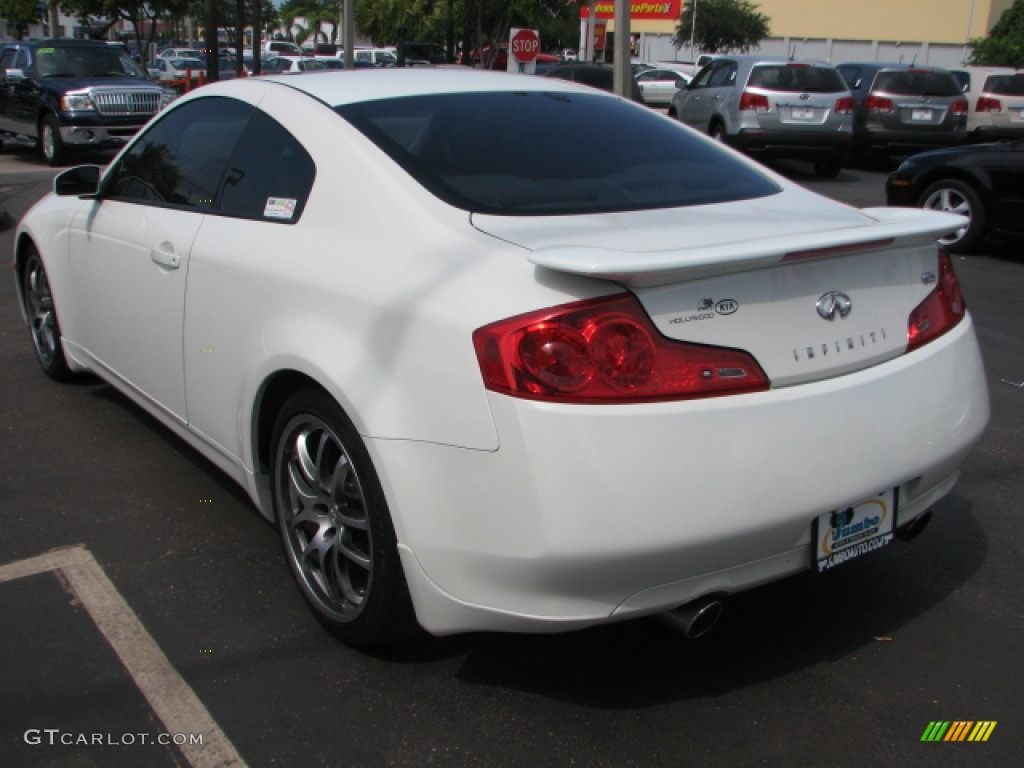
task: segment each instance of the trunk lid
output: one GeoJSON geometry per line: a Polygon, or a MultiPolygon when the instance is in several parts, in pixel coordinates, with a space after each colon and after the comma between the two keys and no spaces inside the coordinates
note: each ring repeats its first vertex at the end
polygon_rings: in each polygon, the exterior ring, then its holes
{"type": "Polygon", "coordinates": [[[575,217],[498,217],[473,215],[473,224],[483,231],[531,250],[529,260],[541,268],[614,281],[634,292],[662,334],[676,340],[742,349],[753,355],[777,387],[838,376],[897,357],[906,350],[909,313],[934,289],[938,270],[936,238],[963,224],[959,216],[899,208],[855,210],[793,187],[782,194],[761,200],[690,208],[575,217]]]}

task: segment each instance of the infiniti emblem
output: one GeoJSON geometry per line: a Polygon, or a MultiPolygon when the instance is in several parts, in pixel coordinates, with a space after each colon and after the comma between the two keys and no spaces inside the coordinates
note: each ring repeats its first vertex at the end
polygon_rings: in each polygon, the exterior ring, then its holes
{"type": "Polygon", "coordinates": [[[852,302],[848,295],[835,291],[830,291],[819,298],[816,305],[817,313],[824,319],[831,321],[835,320],[837,316],[844,318],[848,316],[852,309],[852,302]]]}

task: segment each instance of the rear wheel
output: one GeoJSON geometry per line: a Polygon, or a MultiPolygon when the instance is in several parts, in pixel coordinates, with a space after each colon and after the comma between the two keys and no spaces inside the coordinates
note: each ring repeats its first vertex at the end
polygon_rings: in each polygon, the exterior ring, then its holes
{"type": "Polygon", "coordinates": [[[274,425],[272,480],[274,509],[287,560],[302,594],[322,624],[343,641],[354,646],[371,646],[400,639],[415,631],[416,624],[397,548],[397,542],[384,495],[364,444],[348,418],[333,400],[317,390],[302,390],[289,398],[274,425]]]}
{"type": "Polygon", "coordinates": [[[724,126],[722,123],[716,122],[711,125],[709,129],[709,136],[720,143],[725,143],[726,135],[724,126]]]}
{"type": "Polygon", "coordinates": [[[947,179],[935,183],[928,187],[919,198],[919,205],[924,208],[958,214],[968,218],[967,224],[943,237],[938,241],[953,251],[967,251],[979,243],[983,236],[986,225],[986,216],[982,199],[975,189],[965,182],[955,179],[947,179]]]}
{"type": "Polygon", "coordinates": [[[62,338],[55,305],[44,266],[38,252],[34,246],[30,246],[26,254],[22,277],[22,287],[26,312],[29,322],[31,335],[37,359],[46,374],[52,379],[62,381],[70,379],[72,375],[65,358],[62,346],[62,338]]]}

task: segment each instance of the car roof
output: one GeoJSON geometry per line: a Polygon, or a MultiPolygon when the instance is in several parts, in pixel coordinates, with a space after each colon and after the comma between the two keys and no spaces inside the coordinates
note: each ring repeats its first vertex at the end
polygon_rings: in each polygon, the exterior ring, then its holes
{"type": "MultiPolygon", "coordinates": [[[[557,79],[465,68],[368,69],[335,70],[309,73],[297,83],[295,79],[268,77],[260,79],[266,82],[279,83],[303,92],[331,106],[390,98],[396,98],[434,93],[465,93],[499,91],[516,91],[549,92],[553,91],[599,93],[593,89],[557,79]]],[[[228,81],[225,86],[243,87],[244,81],[228,81]]]]}
{"type": "Polygon", "coordinates": [[[939,66],[924,64],[915,64],[895,62],[844,62],[836,66],[842,67],[855,66],[863,68],[903,70],[940,71],[950,71],[949,69],[939,66]]]}

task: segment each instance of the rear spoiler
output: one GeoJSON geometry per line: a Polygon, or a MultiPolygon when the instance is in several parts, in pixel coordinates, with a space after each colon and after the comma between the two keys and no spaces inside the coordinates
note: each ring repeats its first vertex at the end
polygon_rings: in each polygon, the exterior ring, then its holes
{"type": "Polygon", "coordinates": [[[536,265],[556,271],[611,280],[638,288],[655,286],[765,268],[801,260],[833,257],[848,253],[888,247],[896,240],[911,240],[904,245],[926,244],[964,225],[966,220],[958,215],[914,208],[868,208],[860,212],[873,221],[861,226],[744,241],[643,252],[616,250],[587,246],[553,246],[534,251],[528,259],[536,265]]]}

